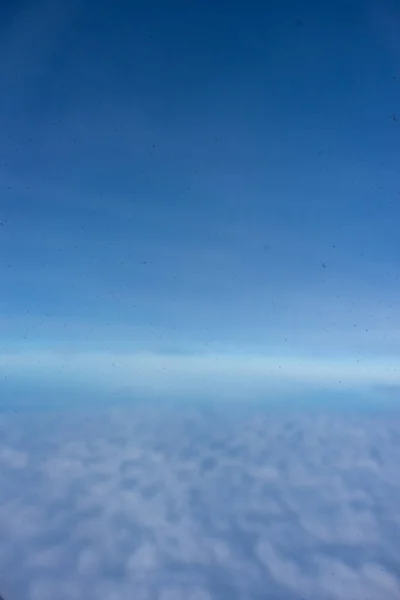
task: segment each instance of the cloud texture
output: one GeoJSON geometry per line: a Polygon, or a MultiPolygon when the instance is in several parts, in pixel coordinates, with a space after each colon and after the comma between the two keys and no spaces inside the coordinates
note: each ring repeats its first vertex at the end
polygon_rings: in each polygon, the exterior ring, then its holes
{"type": "Polygon", "coordinates": [[[0,423],[0,587],[6,600],[132,600],[260,600],[268,597],[278,600],[391,600],[399,597],[400,547],[400,484],[398,474],[400,459],[400,418],[396,415],[372,415],[274,412],[261,409],[195,406],[149,406],[97,411],[25,413],[2,415],[0,423]]]}

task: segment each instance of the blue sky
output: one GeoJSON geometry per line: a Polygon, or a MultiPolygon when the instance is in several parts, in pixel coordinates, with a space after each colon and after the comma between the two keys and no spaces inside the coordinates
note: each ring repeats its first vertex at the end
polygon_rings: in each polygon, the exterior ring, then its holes
{"type": "Polygon", "coordinates": [[[227,2],[82,2],[14,2],[2,2],[0,37],[0,139],[0,278],[0,370],[4,377],[33,377],[45,382],[68,370],[68,381],[95,381],[102,372],[105,385],[128,386],[136,382],[131,366],[146,374],[143,390],[152,383],[161,368],[174,382],[212,380],[250,383],[282,368],[286,378],[390,386],[400,384],[396,363],[400,350],[400,243],[400,189],[398,173],[400,150],[400,14],[395,2],[227,2]]]}

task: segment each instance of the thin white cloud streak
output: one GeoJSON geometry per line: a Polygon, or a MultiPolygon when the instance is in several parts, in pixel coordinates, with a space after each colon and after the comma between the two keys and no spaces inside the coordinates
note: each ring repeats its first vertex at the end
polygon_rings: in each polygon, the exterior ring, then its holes
{"type": "Polygon", "coordinates": [[[146,390],[150,392],[180,391],[204,389],[243,393],[243,388],[258,390],[286,386],[290,388],[297,385],[333,388],[369,388],[380,385],[395,386],[400,385],[400,370],[395,360],[331,360],[315,357],[292,357],[224,355],[165,355],[148,352],[125,354],[101,353],[10,353],[0,355],[0,375],[17,378],[22,376],[45,382],[65,381],[77,384],[93,384],[109,390],[122,388],[146,390]]]}

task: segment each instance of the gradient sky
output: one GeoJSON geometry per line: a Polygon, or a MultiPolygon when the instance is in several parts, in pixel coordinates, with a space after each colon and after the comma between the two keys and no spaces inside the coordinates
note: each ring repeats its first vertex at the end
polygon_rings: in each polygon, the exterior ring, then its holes
{"type": "Polygon", "coordinates": [[[344,378],[387,385],[400,385],[400,375],[395,366],[400,353],[400,168],[400,11],[396,1],[305,2],[103,1],[2,1],[0,16],[0,316],[0,372],[48,377],[53,367],[70,367],[70,379],[108,377],[123,362],[124,375],[112,375],[120,386],[128,385],[135,355],[148,366],[148,383],[154,376],[151,360],[172,375],[176,382],[184,373],[211,373],[222,360],[226,374],[244,370],[249,381],[268,368],[335,381],[344,378]]]}

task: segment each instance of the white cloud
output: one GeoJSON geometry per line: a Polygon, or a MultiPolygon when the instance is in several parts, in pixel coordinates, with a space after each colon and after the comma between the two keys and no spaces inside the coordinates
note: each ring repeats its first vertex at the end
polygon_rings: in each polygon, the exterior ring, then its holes
{"type": "Polygon", "coordinates": [[[354,600],[393,600],[399,596],[400,484],[397,471],[400,458],[400,417],[396,415],[278,413],[240,407],[226,411],[226,405],[172,406],[154,404],[127,409],[108,409],[103,411],[49,412],[3,415],[0,424],[0,455],[3,459],[0,475],[0,591],[7,599],[73,600],[103,598],[118,600],[138,599],[249,600],[271,597],[284,600],[340,600],[345,597],[354,600]]]}
{"type": "Polygon", "coordinates": [[[26,453],[18,451],[12,448],[3,445],[0,449],[0,464],[10,467],[14,469],[20,469],[26,467],[28,459],[26,453]]]}

